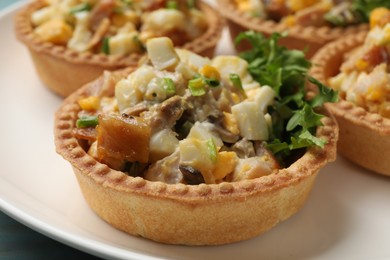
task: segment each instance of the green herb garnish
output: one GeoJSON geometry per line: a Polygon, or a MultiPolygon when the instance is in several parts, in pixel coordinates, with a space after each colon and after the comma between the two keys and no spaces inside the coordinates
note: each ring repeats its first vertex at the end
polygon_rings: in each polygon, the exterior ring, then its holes
{"type": "Polygon", "coordinates": [[[73,14],[80,12],[86,11],[90,11],[91,9],[91,5],[88,3],[83,3],[79,4],[71,8],[70,9],[70,13],[73,14]]]}
{"type": "Polygon", "coordinates": [[[206,141],[208,150],[209,152],[209,156],[212,161],[213,162],[215,163],[217,159],[217,149],[215,144],[212,138],[211,138],[206,141]]]}
{"type": "Polygon", "coordinates": [[[326,102],[333,102],[337,100],[338,94],[315,79],[307,75],[309,69],[311,64],[306,58],[302,51],[294,50],[290,50],[285,47],[278,45],[278,41],[284,34],[273,33],[268,39],[262,34],[251,31],[240,33],[236,40],[236,43],[246,40],[254,47],[250,50],[239,54],[243,59],[247,60],[249,65],[248,69],[253,78],[262,85],[267,85],[272,87],[276,93],[276,100],[273,106],[269,107],[268,110],[273,120],[272,131],[268,147],[281,161],[293,150],[314,146],[324,147],[325,142],[315,136],[316,127],[322,125],[320,120],[324,116],[314,111],[314,109],[321,106],[326,102]],[[318,93],[313,99],[309,100],[305,99],[306,92],[305,87],[308,82],[318,87],[318,93]]]}
{"type": "Polygon", "coordinates": [[[76,126],[77,128],[81,128],[94,127],[98,125],[98,117],[96,116],[81,116],[76,122],[76,126]]]}
{"type": "Polygon", "coordinates": [[[187,7],[190,9],[195,7],[196,5],[195,4],[195,0],[187,0],[187,7]]]}
{"type": "Polygon", "coordinates": [[[168,0],[170,1],[167,1],[166,6],[167,9],[178,9],[178,5],[176,1],[172,0],[168,0]]]}
{"type": "Polygon", "coordinates": [[[172,79],[170,78],[163,78],[164,83],[163,87],[167,95],[172,95],[176,93],[176,90],[175,85],[172,79]]]}
{"type": "Polygon", "coordinates": [[[206,92],[205,86],[205,82],[204,82],[203,78],[199,77],[193,79],[188,82],[188,87],[193,97],[194,96],[201,96],[205,94],[206,92]]]}
{"type": "Polygon", "coordinates": [[[110,41],[109,37],[105,37],[103,38],[102,47],[102,52],[108,55],[109,53],[110,55],[109,39],[110,41]]]}
{"type": "Polygon", "coordinates": [[[220,86],[220,81],[214,78],[211,78],[203,77],[204,82],[211,87],[216,87],[220,86]]]}

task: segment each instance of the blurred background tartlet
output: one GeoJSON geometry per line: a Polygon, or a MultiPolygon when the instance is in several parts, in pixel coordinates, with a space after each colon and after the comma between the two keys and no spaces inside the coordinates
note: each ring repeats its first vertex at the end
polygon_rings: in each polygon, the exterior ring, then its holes
{"type": "Polygon", "coordinates": [[[338,103],[327,105],[332,114],[336,117],[340,128],[340,139],[338,145],[339,153],[359,165],[375,172],[386,175],[390,175],[390,77],[389,69],[390,59],[390,10],[381,8],[381,10],[374,10],[371,16],[371,28],[368,33],[362,32],[356,35],[349,35],[322,48],[313,58],[313,67],[311,72],[313,76],[326,83],[333,88],[339,91],[340,99],[338,103]],[[377,15],[376,11],[383,15],[377,15]]]}
{"type": "Polygon", "coordinates": [[[212,56],[222,31],[224,24],[223,20],[215,10],[203,1],[175,1],[169,0],[137,1],[103,0],[34,0],[25,6],[15,17],[15,30],[17,37],[29,50],[37,72],[43,83],[53,91],[62,96],[67,96],[82,85],[96,78],[105,70],[114,70],[125,67],[136,65],[144,52],[144,45],[147,39],[154,37],[165,36],[171,37],[175,45],[188,49],[206,56],[212,56]]]}
{"type": "MultiPolygon", "coordinates": [[[[360,31],[368,29],[368,20],[369,12],[375,7],[384,5],[390,8],[390,2],[386,1],[371,1],[351,0],[347,1],[329,0],[272,0],[268,1],[260,0],[217,0],[219,12],[227,19],[232,39],[235,39],[241,31],[250,30],[258,31],[268,35],[274,32],[288,32],[288,36],[280,41],[281,43],[289,48],[294,49],[306,50],[307,57],[311,57],[320,47],[329,42],[349,34],[354,34],[360,31]]],[[[242,42],[236,46],[240,51],[249,47],[246,42],[242,42]]]]}

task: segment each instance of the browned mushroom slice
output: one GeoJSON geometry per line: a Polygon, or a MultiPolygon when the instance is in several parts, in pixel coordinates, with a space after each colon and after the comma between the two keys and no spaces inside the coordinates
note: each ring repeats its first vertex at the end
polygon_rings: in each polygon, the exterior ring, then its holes
{"type": "Polygon", "coordinates": [[[111,158],[116,160],[120,160],[124,162],[138,162],[145,163],[148,161],[149,153],[149,145],[151,130],[150,126],[142,118],[130,116],[123,114],[122,116],[114,114],[108,115],[99,115],[99,124],[97,127],[97,150],[99,159],[103,160],[106,158],[111,158]]]}
{"type": "Polygon", "coordinates": [[[180,119],[185,109],[185,102],[182,97],[178,96],[173,96],[162,103],[154,106],[147,112],[144,113],[143,117],[149,122],[153,132],[156,132],[164,128],[171,128],[175,125],[176,121],[180,119]]]}

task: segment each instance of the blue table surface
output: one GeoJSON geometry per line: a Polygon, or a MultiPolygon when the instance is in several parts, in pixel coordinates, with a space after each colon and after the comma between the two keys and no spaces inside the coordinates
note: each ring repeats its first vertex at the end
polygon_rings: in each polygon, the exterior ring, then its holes
{"type": "MultiPolygon", "coordinates": [[[[20,223],[0,211],[0,259],[10,259],[8,260],[19,259],[73,259],[77,257],[80,259],[100,259],[63,244],[43,235],[20,223]]],[[[0,0],[0,10],[14,3],[20,2],[20,0],[0,0]]]]}

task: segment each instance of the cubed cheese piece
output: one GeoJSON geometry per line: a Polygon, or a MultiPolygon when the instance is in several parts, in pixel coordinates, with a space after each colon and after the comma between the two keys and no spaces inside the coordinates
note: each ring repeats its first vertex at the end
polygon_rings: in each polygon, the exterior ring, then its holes
{"type": "Polygon", "coordinates": [[[31,21],[34,26],[38,26],[48,21],[53,17],[55,8],[52,6],[49,6],[39,9],[33,13],[32,13],[31,17],[31,21]]]}
{"type": "Polygon", "coordinates": [[[147,51],[150,59],[154,67],[159,70],[174,69],[179,62],[179,57],[175,51],[172,41],[166,37],[157,38],[149,39],[146,44],[147,51]]]}
{"type": "Polygon", "coordinates": [[[268,128],[267,123],[264,117],[264,115],[259,109],[258,104],[252,101],[244,101],[240,103],[232,106],[232,113],[235,117],[237,121],[241,136],[249,140],[267,140],[269,135],[268,132],[268,128]]]}

